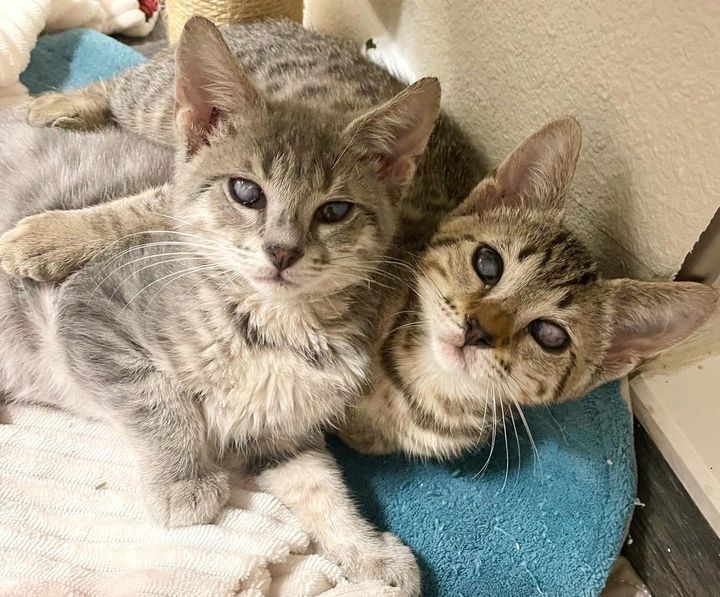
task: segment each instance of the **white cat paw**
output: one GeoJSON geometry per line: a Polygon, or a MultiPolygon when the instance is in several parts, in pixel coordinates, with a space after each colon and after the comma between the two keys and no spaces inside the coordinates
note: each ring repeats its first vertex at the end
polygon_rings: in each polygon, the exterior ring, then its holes
{"type": "Polygon", "coordinates": [[[221,469],[202,476],[173,482],[165,484],[153,484],[148,493],[148,504],[150,512],[154,519],[165,527],[176,527],[210,523],[215,519],[229,498],[230,491],[229,474],[221,469]]]}
{"type": "Polygon", "coordinates": [[[338,562],[348,580],[355,582],[372,581],[380,581],[388,585],[399,589],[399,594],[405,597],[416,597],[420,595],[420,571],[414,555],[411,550],[390,533],[383,533],[378,535],[376,540],[365,542],[342,549],[327,555],[338,562]]]}

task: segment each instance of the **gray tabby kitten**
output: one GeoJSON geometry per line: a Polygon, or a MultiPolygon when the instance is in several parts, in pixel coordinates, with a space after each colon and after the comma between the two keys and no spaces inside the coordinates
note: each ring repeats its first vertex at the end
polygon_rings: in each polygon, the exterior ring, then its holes
{"type": "MultiPolygon", "coordinates": [[[[399,206],[410,185],[438,113],[439,88],[435,80],[421,80],[374,109],[370,107],[381,91],[362,94],[362,81],[352,111],[338,103],[328,110],[261,94],[242,71],[215,28],[202,19],[190,20],[177,50],[176,103],[158,102],[174,109],[180,149],[173,181],[132,200],[88,208],[90,228],[74,231],[90,243],[111,231],[133,232],[155,226],[171,231],[125,237],[57,287],[2,278],[7,296],[0,346],[0,361],[6,393],[23,400],[45,395],[54,403],[109,418],[132,441],[147,490],[148,505],[158,520],[171,526],[211,521],[228,498],[227,458],[259,471],[258,485],[293,508],[324,554],[340,563],[352,580],[379,578],[417,595],[419,588],[418,570],[411,553],[392,536],[379,534],[355,511],[335,464],[322,445],[321,430],[335,423],[366,385],[380,304],[372,283],[396,230],[399,206]],[[105,228],[94,229],[93,216],[100,214],[105,228]]],[[[362,64],[388,91],[398,83],[369,64],[362,64]]],[[[452,155],[454,150],[436,138],[430,155],[452,155]]],[[[11,202],[32,204],[35,194],[12,193],[11,202]]],[[[279,24],[275,41],[280,43],[288,32],[301,31],[279,24]]],[[[450,173],[433,178],[443,188],[453,187],[450,173]]],[[[336,47],[308,34],[310,47],[336,47]]],[[[161,61],[155,76],[161,79],[173,69],[161,61]]],[[[47,243],[68,231],[53,227],[47,243]]],[[[4,231],[16,222],[18,213],[4,222],[4,231]]],[[[159,127],[170,126],[171,119],[156,118],[159,127]]],[[[71,202],[56,207],[78,207],[71,202]]]]}

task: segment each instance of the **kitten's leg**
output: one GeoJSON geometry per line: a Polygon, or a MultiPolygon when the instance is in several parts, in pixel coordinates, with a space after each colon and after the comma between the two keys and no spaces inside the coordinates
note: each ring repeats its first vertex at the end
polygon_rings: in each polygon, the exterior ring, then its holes
{"type": "Polygon", "coordinates": [[[173,145],[176,140],[175,125],[174,52],[159,52],[152,60],[126,70],[111,79],[71,91],[47,93],[39,96],[31,101],[28,112],[28,123],[37,126],[50,126],[78,130],[92,130],[113,123],[124,130],[131,131],[164,145],[173,145]]]}
{"type": "Polygon", "coordinates": [[[230,489],[229,473],[215,464],[208,451],[205,421],[194,401],[160,373],[143,371],[134,376],[136,381],[108,387],[99,399],[110,412],[109,420],[118,425],[124,437],[129,438],[131,446],[139,461],[141,478],[145,491],[146,504],[152,516],[158,523],[171,527],[210,523],[215,518],[227,501],[230,489]]]}
{"type": "Polygon", "coordinates": [[[257,479],[261,489],[275,496],[293,510],[318,547],[320,552],[340,564],[348,578],[353,581],[380,580],[401,588],[406,595],[420,595],[419,569],[411,550],[405,546],[392,534],[379,532],[360,515],[349,494],[336,463],[330,454],[324,449],[308,449],[302,453],[261,473],[257,479]]]}
{"type": "Polygon", "coordinates": [[[32,101],[28,110],[28,121],[31,125],[40,127],[47,126],[53,126],[66,129],[91,131],[110,123],[111,118],[109,90],[105,83],[97,83],[80,89],[64,92],[53,92],[42,94],[32,101]]]}
{"type": "Polygon", "coordinates": [[[126,236],[150,230],[172,229],[173,221],[164,214],[165,187],[159,187],[137,195],[78,210],[50,211],[22,219],[15,227],[0,236],[0,266],[9,273],[47,282],[62,280],[89,260],[94,254],[126,236]]]}

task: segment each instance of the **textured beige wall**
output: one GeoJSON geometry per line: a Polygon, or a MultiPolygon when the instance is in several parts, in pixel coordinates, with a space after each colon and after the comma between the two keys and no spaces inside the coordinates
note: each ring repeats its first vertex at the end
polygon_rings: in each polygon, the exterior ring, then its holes
{"type": "Polygon", "coordinates": [[[582,122],[585,138],[568,216],[611,274],[625,273],[645,278],[672,277],[720,204],[720,0],[604,0],[502,0],[488,1],[466,0],[306,0],[306,24],[315,29],[363,41],[372,37],[378,47],[374,52],[390,57],[411,77],[433,74],[442,79],[444,108],[458,119],[493,164],[503,157],[520,139],[556,115],[573,114],[582,122]]]}

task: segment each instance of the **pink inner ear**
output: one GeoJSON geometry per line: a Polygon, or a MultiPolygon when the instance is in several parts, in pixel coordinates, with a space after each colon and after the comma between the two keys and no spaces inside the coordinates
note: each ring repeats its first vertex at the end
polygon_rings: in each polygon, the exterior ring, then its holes
{"type": "Polygon", "coordinates": [[[395,186],[404,184],[412,173],[412,160],[407,157],[381,154],[374,154],[371,159],[379,164],[378,179],[390,186],[395,186]]]}
{"type": "Polygon", "coordinates": [[[359,118],[351,124],[348,132],[350,143],[358,146],[365,159],[377,165],[377,176],[387,187],[402,186],[408,183],[414,172],[415,161],[424,151],[439,111],[440,88],[435,79],[421,79],[381,106],[359,118]]]}
{"type": "Polygon", "coordinates": [[[605,368],[617,376],[626,374],[637,365],[684,340],[706,321],[715,308],[718,297],[717,292],[710,287],[692,283],[655,283],[626,280],[617,280],[612,282],[615,288],[613,336],[604,364],[605,368]]]}
{"type": "Polygon", "coordinates": [[[388,185],[393,186],[404,185],[413,174],[415,160],[421,156],[424,151],[434,121],[424,130],[404,131],[398,130],[391,146],[387,152],[373,154],[371,159],[378,162],[380,166],[378,175],[379,179],[388,185]]]}
{"type": "Polygon", "coordinates": [[[207,109],[201,110],[186,106],[184,107],[179,107],[176,113],[176,126],[184,133],[187,156],[189,157],[195,154],[206,144],[210,129],[212,110],[207,109]]]}
{"type": "Polygon", "coordinates": [[[207,139],[213,124],[214,108],[209,95],[203,87],[204,77],[196,74],[197,80],[190,80],[184,77],[177,81],[176,90],[177,103],[176,108],[176,127],[184,134],[187,154],[189,156],[194,154],[207,144],[207,139]]]}

